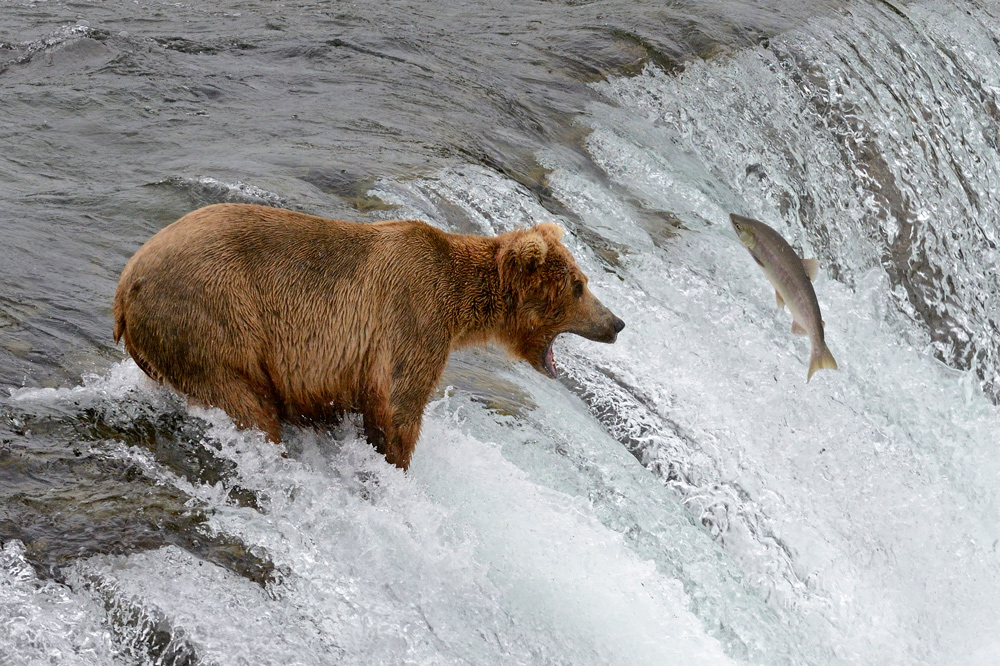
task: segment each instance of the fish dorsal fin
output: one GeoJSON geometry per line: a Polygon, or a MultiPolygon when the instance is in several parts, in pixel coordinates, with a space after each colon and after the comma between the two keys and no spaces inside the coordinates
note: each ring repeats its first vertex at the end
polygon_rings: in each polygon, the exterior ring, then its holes
{"type": "Polygon", "coordinates": [[[803,327],[794,319],[791,328],[791,332],[796,335],[804,336],[808,334],[807,330],[803,327]]]}
{"type": "Polygon", "coordinates": [[[814,258],[803,259],[802,262],[805,272],[810,281],[814,281],[818,272],[819,264],[818,260],[814,258]]]}
{"type": "Polygon", "coordinates": [[[777,306],[779,309],[784,308],[785,304],[785,303],[780,293],[776,289],[775,293],[776,297],[776,302],[777,306]]]}

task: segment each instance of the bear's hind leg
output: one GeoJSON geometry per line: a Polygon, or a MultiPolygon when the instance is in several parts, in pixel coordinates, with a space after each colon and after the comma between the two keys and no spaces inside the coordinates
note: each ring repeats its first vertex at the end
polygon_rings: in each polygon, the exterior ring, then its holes
{"type": "Polygon", "coordinates": [[[282,429],[275,401],[268,391],[259,391],[241,376],[235,373],[220,372],[211,378],[208,386],[201,386],[194,390],[184,391],[200,402],[219,408],[226,412],[240,429],[257,428],[264,432],[268,440],[276,444],[282,442],[282,429]]]}

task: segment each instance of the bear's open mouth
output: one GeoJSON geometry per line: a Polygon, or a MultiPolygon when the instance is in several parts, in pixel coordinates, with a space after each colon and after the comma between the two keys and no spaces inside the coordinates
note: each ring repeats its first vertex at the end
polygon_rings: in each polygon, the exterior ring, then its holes
{"type": "Polygon", "coordinates": [[[557,370],[554,361],[553,345],[555,338],[553,338],[546,347],[542,359],[542,365],[549,376],[554,379],[557,378],[557,370]]]}

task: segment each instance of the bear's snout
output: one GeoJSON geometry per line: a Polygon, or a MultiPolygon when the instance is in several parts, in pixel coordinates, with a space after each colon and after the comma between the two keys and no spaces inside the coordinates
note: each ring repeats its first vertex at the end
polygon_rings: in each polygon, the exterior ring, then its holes
{"type": "Polygon", "coordinates": [[[577,326],[570,329],[571,332],[593,341],[607,343],[614,343],[619,332],[624,329],[625,325],[624,321],[613,313],[596,298],[592,294],[588,294],[591,300],[588,316],[577,326]]]}
{"type": "Polygon", "coordinates": [[[612,326],[615,333],[615,336],[622,331],[625,327],[625,322],[619,318],[615,316],[615,320],[612,326]]]}
{"type": "Polygon", "coordinates": [[[624,329],[625,325],[624,321],[609,311],[611,319],[610,324],[604,333],[594,337],[586,336],[595,341],[607,343],[612,343],[616,342],[617,336],[620,331],[624,329]]]}

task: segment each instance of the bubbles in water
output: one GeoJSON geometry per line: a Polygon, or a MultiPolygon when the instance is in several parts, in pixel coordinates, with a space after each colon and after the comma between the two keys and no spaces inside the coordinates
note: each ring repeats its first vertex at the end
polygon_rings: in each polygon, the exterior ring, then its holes
{"type": "Polygon", "coordinates": [[[0,637],[0,661],[6,664],[30,664],[57,663],[69,666],[81,666],[99,663],[112,664],[118,652],[112,645],[109,634],[100,619],[103,615],[101,607],[88,598],[74,594],[64,586],[52,581],[42,581],[37,578],[33,569],[24,558],[24,545],[16,540],[9,540],[0,548],[0,637]]]}

